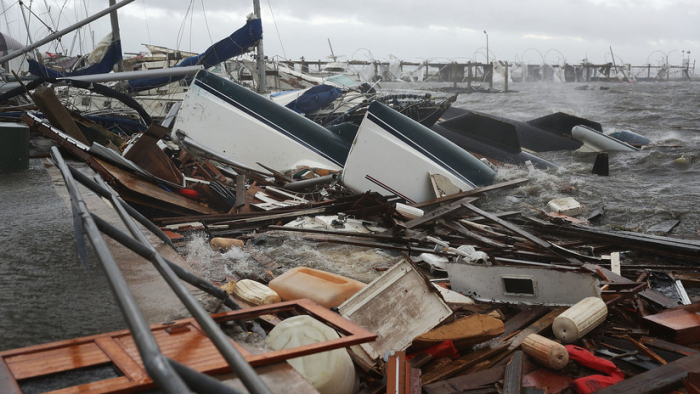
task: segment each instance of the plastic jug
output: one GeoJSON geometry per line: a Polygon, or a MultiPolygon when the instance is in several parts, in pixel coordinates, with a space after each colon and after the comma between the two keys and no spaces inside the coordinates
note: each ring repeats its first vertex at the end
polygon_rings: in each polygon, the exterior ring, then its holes
{"type": "MultiPolygon", "coordinates": [[[[289,364],[322,394],[350,394],[356,392],[359,384],[352,360],[344,348],[332,350],[287,360],[289,364]]],[[[340,338],[336,331],[308,315],[301,315],[286,319],[271,330],[265,341],[267,345],[276,350],[287,349],[340,338]]]]}
{"type": "Polygon", "coordinates": [[[273,280],[269,283],[269,287],[277,293],[283,301],[307,298],[327,308],[337,307],[365,286],[365,284],[342,276],[327,272],[305,267],[298,267],[289,270],[273,280]]]}

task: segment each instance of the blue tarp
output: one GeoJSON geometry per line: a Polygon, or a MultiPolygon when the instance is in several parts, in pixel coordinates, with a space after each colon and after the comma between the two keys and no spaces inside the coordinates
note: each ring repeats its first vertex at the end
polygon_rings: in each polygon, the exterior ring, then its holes
{"type": "Polygon", "coordinates": [[[309,89],[295,100],[285,106],[299,113],[314,113],[326,105],[332,102],[339,97],[343,90],[329,85],[322,84],[309,89]]]}
{"type": "Polygon", "coordinates": [[[122,57],[121,40],[116,40],[111,43],[103,58],[100,62],[72,72],[61,72],[47,67],[32,59],[28,60],[29,66],[29,72],[34,75],[52,78],[58,78],[74,76],[88,75],[108,73],[112,70],[114,66],[122,57]]]}
{"type": "MultiPolygon", "coordinates": [[[[247,21],[246,25],[238,30],[228,37],[216,43],[210,47],[203,53],[185,59],[174,67],[179,67],[199,65],[209,68],[244,52],[262,38],[262,25],[260,19],[253,19],[247,21]]],[[[128,90],[132,92],[136,92],[151,89],[171,83],[185,78],[186,76],[139,79],[129,81],[128,90]]]]}

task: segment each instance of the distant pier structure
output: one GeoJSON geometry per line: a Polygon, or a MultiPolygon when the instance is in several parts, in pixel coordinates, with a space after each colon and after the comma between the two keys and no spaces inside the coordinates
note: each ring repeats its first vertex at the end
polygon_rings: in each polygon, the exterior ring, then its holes
{"type": "MultiPolygon", "coordinates": [[[[427,81],[477,84],[488,83],[491,89],[495,82],[501,85],[511,82],[595,82],[693,80],[695,75],[695,61],[691,64],[689,59],[684,59],[683,65],[673,66],[667,64],[634,66],[630,64],[616,64],[612,62],[603,64],[596,64],[585,62],[578,64],[527,64],[520,62],[494,61],[488,63],[470,62],[413,62],[395,61],[389,62],[352,60],[345,63],[354,71],[366,75],[372,75],[372,80],[388,80],[427,81]]],[[[279,63],[303,72],[320,73],[330,64],[337,64],[339,62],[319,61],[310,61],[302,59],[297,61],[286,60],[279,63]]]]}

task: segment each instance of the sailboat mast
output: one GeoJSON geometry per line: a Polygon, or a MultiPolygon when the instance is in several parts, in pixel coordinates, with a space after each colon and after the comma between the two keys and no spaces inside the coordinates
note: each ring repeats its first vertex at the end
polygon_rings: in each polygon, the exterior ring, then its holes
{"type": "MultiPolygon", "coordinates": [[[[267,90],[266,83],[266,75],[265,60],[263,46],[263,41],[261,38],[258,42],[257,47],[258,58],[257,62],[258,80],[257,93],[263,93],[267,90]]],[[[254,8],[254,12],[257,17],[261,19],[260,0],[253,0],[254,8]]]]}
{"type": "Polygon", "coordinates": [[[21,1],[19,1],[19,4],[21,12],[23,17],[23,21],[24,21],[27,33],[27,37],[30,44],[33,45],[30,29],[26,14],[25,15],[24,3],[21,1]]]}
{"type": "MultiPolygon", "coordinates": [[[[120,40],[120,34],[119,23],[118,18],[117,11],[116,9],[110,13],[110,18],[112,30],[112,37],[113,41],[120,40]]],[[[123,57],[120,57],[117,64],[117,68],[118,72],[124,72],[124,64],[123,57]]],[[[110,7],[116,6],[116,0],[109,0],[110,7]]]]}

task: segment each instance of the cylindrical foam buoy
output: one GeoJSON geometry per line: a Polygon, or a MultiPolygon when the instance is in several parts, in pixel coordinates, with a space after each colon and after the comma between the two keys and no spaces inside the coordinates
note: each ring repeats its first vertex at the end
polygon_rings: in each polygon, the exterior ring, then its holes
{"type": "Polygon", "coordinates": [[[595,297],[587,297],[571,307],[558,316],[553,322],[552,329],[556,337],[564,343],[570,343],[584,336],[604,321],[607,316],[607,307],[605,303],[602,299],[595,297]]]}
{"type": "Polygon", "coordinates": [[[537,360],[547,367],[556,370],[563,369],[567,364],[569,360],[569,356],[568,352],[564,346],[547,338],[537,334],[531,334],[525,337],[521,345],[523,351],[537,360]]]}
{"type": "Polygon", "coordinates": [[[29,169],[29,143],[30,135],[28,126],[24,124],[2,122],[0,125],[0,173],[9,172],[20,172],[29,169]]]}
{"type": "Polygon", "coordinates": [[[265,305],[282,302],[279,296],[275,291],[260,283],[249,279],[243,279],[235,283],[231,290],[231,294],[235,295],[250,304],[258,306],[261,305],[265,305]]]}
{"type": "Polygon", "coordinates": [[[211,239],[210,244],[212,249],[220,251],[227,251],[234,247],[243,248],[245,243],[241,240],[230,238],[215,237],[211,239]]]}

